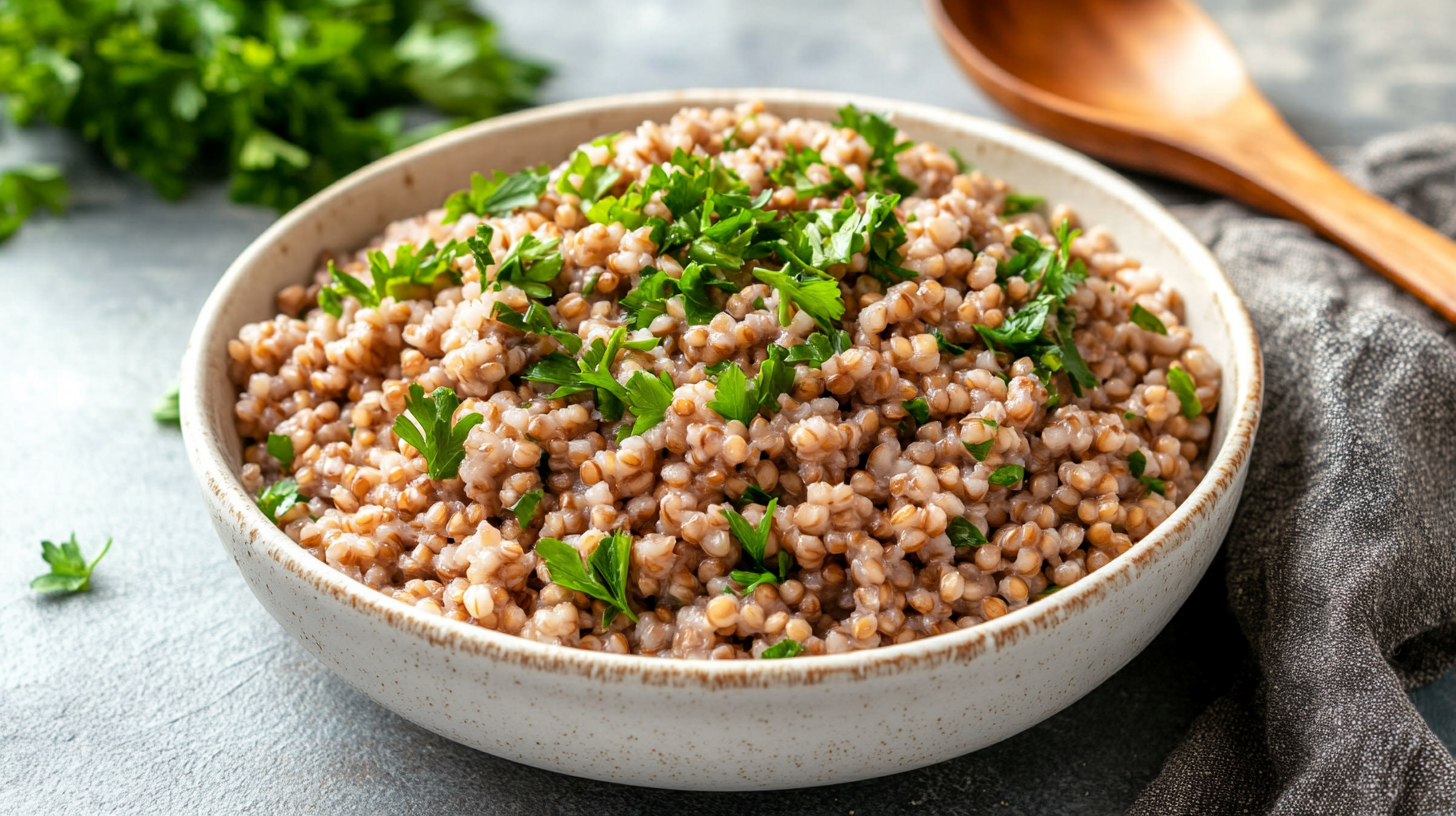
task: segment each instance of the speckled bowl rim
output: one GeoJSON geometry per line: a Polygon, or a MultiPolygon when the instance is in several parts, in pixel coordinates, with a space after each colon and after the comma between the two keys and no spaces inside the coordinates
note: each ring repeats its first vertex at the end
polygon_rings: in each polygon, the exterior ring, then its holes
{"type": "MultiPolygon", "coordinates": [[[[1014,127],[932,106],[853,94],[785,89],[717,89],[710,88],[610,96],[550,105],[473,124],[396,153],[350,174],[284,215],[249,246],[228,269],[201,310],[184,359],[180,404],[183,435],[196,473],[257,551],[270,557],[300,579],[396,629],[435,645],[548,671],[653,685],[705,685],[713,688],[805,685],[905,671],[915,665],[965,661],[986,650],[1007,647],[1031,632],[1056,625],[1137,575],[1190,538],[1194,527],[1218,502],[1239,500],[1229,493],[1253,445],[1262,403],[1263,369],[1258,340],[1244,305],[1209,251],[1161,205],[1125,178],[1078,152],[1014,127]],[[682,660],[602,653],[546,644],[420,612],[340,573],[306,552],[265,517],[229,467],[223,444],[227,434],[209,425],[214,398],[232,399],[232,394],[210,395],[198,385],[207,383],[209,338],[229,296],[247,286],[245,273],[266,248],[299,223],[320,216],[330,200],[371,177],[488,134],[543,120],[572,121],[601,111],[650,105],[714,106],[759,98],[766,104],[817,104],[835,107],[851,101],[863,108],[898,112],[1007,146],[1084,180],[1133,210],[1163,235],[1209,285],[1217,302],[1214,308],[1227,324],[1235,372],[1233,410],[1222,446],[1198,487],[1164,524],[1110,564],[1047,599],[961,632],[863,651],[779,661],[682,660]]],[[[223,355],[228,338],[221,338],[212,353],[223,355]]]]}

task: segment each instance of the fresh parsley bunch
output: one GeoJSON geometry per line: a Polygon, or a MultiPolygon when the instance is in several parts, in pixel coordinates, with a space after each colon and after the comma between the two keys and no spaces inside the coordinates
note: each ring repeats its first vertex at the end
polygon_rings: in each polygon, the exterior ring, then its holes
{"type": "Polygon", "coordinates": [[[7,97],[10,116],[21,126],[43,120],[71,129],[96,145],[113,165],[142,175],[163,197],[180,198],[197,168],[227,167],[234,200],[286,210],[351,170],[456,122],[405,132],[401,106],[423,102],[458,120],[475,120],[529,104],[548,70],[503,50],[494,24],[473,10],[467,0],[163,0],[0,0],[0,93],[7,97]]]}

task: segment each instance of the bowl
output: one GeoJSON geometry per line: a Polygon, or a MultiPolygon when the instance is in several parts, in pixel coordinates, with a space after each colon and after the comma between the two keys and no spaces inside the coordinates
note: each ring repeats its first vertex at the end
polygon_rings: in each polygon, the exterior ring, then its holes
{"type": "Polygon", "coordinates": [[[1208,251],[1160,205],[1120,176],[1079,154],[1021,130],[934,107],[833,93],[762,89],[717,89],[624,95],[548,106],[475,124],[385,158],[337,182],[281,218],[235,260],[204,305],[190,339],[181,385],[182,428],[215,530],[258,600],[304,647],[362,694],[424,728],[494,755],[572,775],[653,787],[712,790],[774,789],[859,780],[929,765],[998,742],[1047,718],[1097,687],[1152,640],[1196,586],[1222,541],[1238,502],[1260,413],[1262,373],[1257,339],[1243,305],[1208,251]],[[359,247],[389,222],[437,207],[449,192],[466,186],[470,173],[558,162],[579,144],[599,134],[667,118],[684,106],[723,106],[757,98],[781,116],[831,118],[845,102],[889,114],[910,137],[957,148],[968,161],[996,177],[1076,207],[1086,224],[1106,224],[1126,251],[1161,270],[1187,302],[1187,323],[1225,371],[1207,475],[1171,518],[1110,565],[1043,601],[967,630],[905,644],[847,654],[769,661],[686,661],[600,653],[547,645],[419,612],[339,573],[304,551],[264,517],[238,479],[242,447],[234,426],[235,389],[226,376],[227,343],[245,323],[271,318],[277,290],[308,278],[321,251],[359,247]]]}

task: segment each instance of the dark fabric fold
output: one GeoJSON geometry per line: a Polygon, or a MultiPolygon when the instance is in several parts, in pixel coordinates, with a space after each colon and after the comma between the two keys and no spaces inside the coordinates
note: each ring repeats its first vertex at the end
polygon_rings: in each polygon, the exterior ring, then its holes
{"type": "MultiPolygon", "coordinates": [[[[1251,658],[1232,689],[1204,712],[1132,809],[1134,814],[1456,814],[1456,762],[1410,703],[1405,689],[1436,678],[1456,664],[1456,353],[1451,326],[1341,251],[1296,224],[1254,214],[1228,202],[1184,208],[1179,213],[1211,247],[1245,300],[1262,342],[1267,380],[1263,418],[1241,504],[1225,545],[1229,603],[1250,645],[1251,658]]],[[[1456,236],[1456,128],[1440,127],[1378,140],[1363,150],[1351,173],[1357,180],[1451,236],[1456,236]]]]}

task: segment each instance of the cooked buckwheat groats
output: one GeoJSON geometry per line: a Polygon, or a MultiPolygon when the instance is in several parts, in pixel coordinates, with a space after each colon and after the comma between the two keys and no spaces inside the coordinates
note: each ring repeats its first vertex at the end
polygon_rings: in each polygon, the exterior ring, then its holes
{"type": "Polygon", "coordinates": [[[246,326],[228,348],[246,460],[240,476],[264,512],[304,549],[354,579],[428,613],[559,646],[664,657],[738,659],[817,655],[898,644],[972,627],[1029,604],[1107,565],[1161,523],[1202,478],[1221,369],[1182,323],[1183,303],[1156,271],[1121,253],[1108,233],[966,166],[955,152],[908,140],[886,119],[847,106],[835,122],[780,118],[755,103],[732,109],[685,109],[668,121],[594,139],[557,166],[480,176],[428,214],[394,223],[364,249],[322,259],[313,282],[279,292],[277,318],[246,326]]]}

